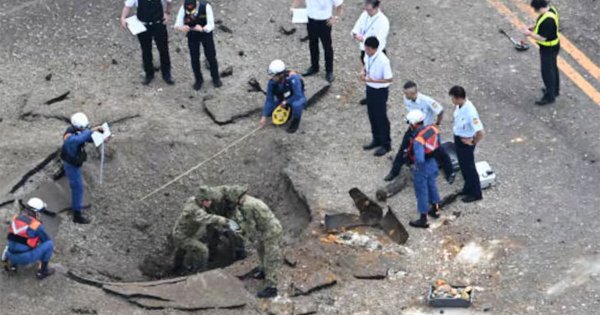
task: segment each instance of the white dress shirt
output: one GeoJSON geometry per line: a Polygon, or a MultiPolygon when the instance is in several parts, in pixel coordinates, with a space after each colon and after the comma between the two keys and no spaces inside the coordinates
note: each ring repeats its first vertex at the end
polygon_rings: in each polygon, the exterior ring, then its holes
{"type": "Polygon", "coordinates": [[[437,116],[443,111],[443,107],[436,101],[432,98],[424,94],[418,93],[415,102],[405,97],[404,98],[404,104],[408,113],[412,110],[419,110],[425,114],[426,116],[424,123],[425,126],[433,124],[437,121],[437,116]]]}
{"type": "MultiPolygon", "coordinates": [[[[137,8],[138,4],[138,0],[125,0],[125,6],[132,8],[137,8]]],[[[163,9],[164,7],[165,9],[167,4],[172,2],[172,0],[162,0],[163,9]]]]}
{"type": "Polygon", "coordinates": [[[356,22],[351,32],[353,36],[354,34],[363,36],[363,41],[359,43],[360,49],[362,51],[364,51],[364,41],[369,37],[375,36],[379,41],[379,51],[383,50],[386,46],[387,38],[389,31],[389,19],[385,16],[381,10],[379,10],[375,15],[371,16],[365,11],[361,14],[359,18],[356,22]]]}
{"type": "MultiPolygon", "coordinates": [[[[209,33],[213,31],[215,26],[214,21],[214,16],[212,8],[210,4],[206,4],[206,8],[207,22],[206,26],[203,27],[203,32],[205,33],[209,33]]],[[[185,11],[184,5],[182,5],[178,12],[175,22],[174,27],[176,28],[181,27],[184,25],[184,21],[185,11]]]]}
{"type": "Polygon", "coordinates": [[[467,99],[461,107],[457,106],[454,113],[454,125],[453,129],[454,135],[465,138],[469,138],[474,137],[477,132],[484,129],[482,122],[481,122],[477,111],[473,104],[467,99]]]}
{"type": "Polygon", "coordinates": [[[334,7],[337,7],[343,4],[343,0],[305,0],[307,8],[307,14],[310,19],[317,20],[327,20],[332,17],[332,11],[334,7]]]}
{"type": "MultiPolygon", "coordinates": [[[[366,75],[372,79],[377,80],[385,80],[392,79],[393,75],[389,59],[387,57],[384,53],[380,52],[376,52],[373,56],[368,56],[368,54],[365,54],[364,59],[364,70],[366,75]]],[[[367,86],[377,89],[389,87],[390,83],[382,83],[366,82],[367,86]]]]}

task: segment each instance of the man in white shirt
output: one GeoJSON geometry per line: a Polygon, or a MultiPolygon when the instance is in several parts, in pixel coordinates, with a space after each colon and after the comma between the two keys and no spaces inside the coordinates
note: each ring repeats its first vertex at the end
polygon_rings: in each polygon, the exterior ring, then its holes
{"type": "Polygon", "coordinates": [[[203,83],[203,78],[200,65],[200,43],[204,49],[204,53],[209,65],[213,84],[217,88],[222,86],[219,73],[213,34],[214,26],[215,28],[213,11],[210,4],[204,0],[185,0],[177,15],[174,28],[187,34],[192,69],[195,77],[194,90],[200,90],[203,83]]]}
{"type": "Polygon", "coordinates": [[[453,86],[449,92],[452,102],[456,107],[454,114],[454,125],[453,130],[455,147],[460,169],[464,179],[464,186],[460,194],[463,195],[462,201],[466,203],[477,201],[482,199],[482,194],[479,176],[476,169],[474,157],[474,151],[476,146],[482,139],[484,135],[484,128],[476,109],[470,101],[466,97],[466,93],[464,88],[460,86],[453,86]]]}
{"type": "MultiPolygon", "coordinates": [[[[325,58],[326,78],[328,82],[332,82],[336,79],[333,74],[333,63],[334,57],[332,45],[331,31],[333,26],[339,19],[342,9],[343,0],[304,0],[306,4],[308,19],[307,29],[309,40],[309,44],[311,60],[311,66],[301,75],[308,76],[316,74],[319,70],[319,48],[318,44],[320,39],[323,46],[325,58]],[[332,15],[333,8],[336,12],[332,15]]],[[[300,4],[301,0],[293,0],[292,4],[292,8],[297,8],[300,4]]]]}
{"type": "MultiPolygon", "coordinates": [[[[360,60],[362,64],[365,55],[364,48],[364,43],[365,39],[371,36],[376,36],[380,43],[379,50],[384,52],[387,56],[386,47],[387,38],[389,31],[389,19],[380,11],[380,0],[365,0],[365,4],[364,9],[365,9],[356,22],[351,33],[355,41],[359,42],[359,47],[361,51],[360,56],[360,60]]],[[[366,97],[360,101],[360,105],[366,105],[366,97]]]]}
{"type": "MultiPolygon", "coordinates": [[[[426,115],[423,122],[424,126],[434,125],[439,129],[443,116],[443,106],[438,102],[432,98],[419,92],[416,82],[408,81],[403,85],[403,91],[404,95],[403,100],[407,113],[417,109],[426,115]]],[[[399,175],[403,165],[407,163],[407,152],[412,131],[408,128],[404,135],[400,148],[393,162],[392,168],[383,180],[387,181],[391,181],[399,175]]],[[[452,184],[455,178],[455,174],[450,157],[446,153],[441,145],[436,151],[434,155],[438,163],[444,171],[445,177],[448,183],[452,184]]]]}
{"type": "Polygon", "coordinates": [[[145,77],[142,85],[147,85],[154,79],[154,70],[152,52],[152,41],[154,40],[160,55],[161,71],[163,79],[167,84],[172,85],[175,83],[171,75],[171,68],[168,45],[168,35],[166,25],[170,17],[171,4],[172,0],[126,0],[121,14],[120,23],[123,29],[127,29],[127,23],[126,19],[135,7],[137,18],[144,24],[147,30],[137,35],[142,51],[143,66],[145,73],[145,77]]]}
{"type": "Polygon", "coordinates": [[[363,150],[369,150],[377,148],[374,154],[376,156],[382,156],[391,150],[390,123],[387,114],[387,102],[389,94],[389,85],[393,80],[393,76],[390,62],[386,55],[378,51],[379,43],[378,39],[373,36],[365,39],[365,48],[364,69],[360,75],[361,81],[365,82],[366,86],[367,109],[372,133],[372,142],[363,146],[363,150]]]}

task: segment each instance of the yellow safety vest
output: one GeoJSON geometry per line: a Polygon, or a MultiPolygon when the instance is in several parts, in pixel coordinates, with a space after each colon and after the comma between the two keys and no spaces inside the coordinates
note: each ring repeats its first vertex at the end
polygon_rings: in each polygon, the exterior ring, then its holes
{"type": "Polygon", "coordinates": [[[551,5],[549,9],[549,11],[555,14],[556,15],[556,19],[557,27],[558,27],[560,23],[559,24],[560,19],[559,14],[556,7],[552,5],[551,5]]]}
{"type": "Polygon", "coordinates": [[[559,24],[557,15],[550,11],[548,11],[542,15],[538,20],[535,27],[534,32],[534,33],[539,35],[539,29],[541,25],[546,19],[551,18],[554,20],[557,28],[557,38],[553,40],[549,41],[537,41],[537,43],[541,46],[552,47],[558,45],[560,41],[559,36],[558,30],[559,24]]]}

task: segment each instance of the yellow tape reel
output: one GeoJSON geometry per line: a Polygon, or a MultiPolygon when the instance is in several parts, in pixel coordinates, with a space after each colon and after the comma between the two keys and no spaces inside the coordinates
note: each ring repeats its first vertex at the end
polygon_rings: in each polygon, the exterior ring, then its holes
{"type": "Polygon", "coordinates": [[[272,119],[273,124],[278,126],[284,124],[288,121],[290,116],[291,108],[282,105],[278,105],[274,111],[273,110],[272,119]]]}

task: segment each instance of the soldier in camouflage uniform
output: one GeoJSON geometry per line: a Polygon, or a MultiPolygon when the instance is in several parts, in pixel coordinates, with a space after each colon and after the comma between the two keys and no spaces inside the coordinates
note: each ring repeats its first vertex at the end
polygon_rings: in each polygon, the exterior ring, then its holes
{"type": "Polygon", "coordinates": [[[241,186],[230,185],[232,186],[200,187],[197,198],[208,213],[220,218],[225,217],[235,222],[230,222],[230,228],[239,230],[239,234],[249,243],[256,243],[260,265],[255,277],[260,278],[264,277],[266,286],[264,290],[258,292],[257,296],[263,298],[269,298],[277,295],[277,271],[283,262],[281,250],[282,227],[280,223],[266,204],[260,200],[246,194],[248,188],[241,186]]]}

